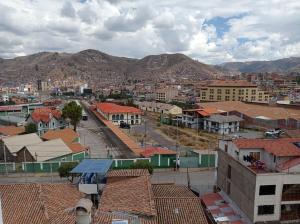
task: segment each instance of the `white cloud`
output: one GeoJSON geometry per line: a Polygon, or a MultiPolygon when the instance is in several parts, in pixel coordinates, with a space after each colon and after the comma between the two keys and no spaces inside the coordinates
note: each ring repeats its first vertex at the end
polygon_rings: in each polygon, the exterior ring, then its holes
{"type": "Polygon", "coordinates": [[[263,0],[259,1],[247,0],[213,0],[209,1],[187,0],[90,0],[86,1],[56,0],[15,0],[0,2],[0,56],[5,58],[42,51],[59,51],[76,52],[88,48],[97,49],[115,55],[134,57],[143,57],[150,54],[169,53],[184,53],[194,58],[207,63],[221,63],[227,61],[262,60],[274,59],[293,56],[300,56],[300,2],[296,0],[263,0]],[[220,36],[218,31],[220,24],[206,24],[205,22],[217,17],[225,18],[223,22],[228,24],[228,29],[220,36]]]}

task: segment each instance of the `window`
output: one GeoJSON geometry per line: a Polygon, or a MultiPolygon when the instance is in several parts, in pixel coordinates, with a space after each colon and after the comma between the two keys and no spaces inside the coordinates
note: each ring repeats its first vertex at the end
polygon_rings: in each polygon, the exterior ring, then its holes
{"type": "Polygon", "coordinates": [[[251,101],[255,101],[255,96],[251,96],[251,101]]]}
{"type": "Polygon", "coordinates": [[[210,95],[209,98],[211,100],[213,100],[214,96],[212,95],[210,95]]]}
{"type": "Polygon", "coordinates": [[[229,182],[227,182],[227,194],[229,195],[231,192],[231,183],[229,182]]]}
{"type": "Polygon", "coordinates": [[[230,97],[229,96],[225,96],[225,101],[229,101],[230,99],[230,97]]]}
{"type": "Polygon", "coordinates": [[[226,89],[225,92],[226,94],[230,94],[230,89],[226,89]]]}
{"type": "Polygon", "coordinates": [[[276,163],[277,158],[275,154],[273,157],[274,164],[275,163],[276,163]]]}
{"type": "Polygon", "coordinates": [[[114,114],[113,116],[112,114],[112,120],[114,121],[116,119],[114,114]]]}
{"type": "Polygon", "coordinates": [[[276,185],[261,185],[259,191],[259,195],[275,195],[276,187],[276,185]]]}
{"type": "Polygon", "coordinates": [[[254,95],[256,94],[256,90],[252,90],[251,92],[253,96],[254,95]]]}
{"type": "Polygon", "coordinates": [[[225,152],[228,152],[228,145],[226,143],[225,148],[225,152]]]}
{"type": "Polygon", "coordinates": [[[206,92],[202,92],[202,95],[203,97],[206,96],[206,92]]]}
{"type": "Polygon", "coordinates": [[[217,92],[218,94],[222,94],[222,90],[220,89],[218,89],[217,92]]]}
{"type": "Polygon", "coordinates": [[[210,89],[210,93],[213,94],[214,93],[214,89],[210,89]]]}
{"type": "Polygon", "coordinates": [[[221,101],[221,95],[218,95],[217,98],[218,101],[221,101]]]}
{"type": "Polygon", "coordinates": [[[124,120],[124,115],[122,113],[120,116],[120,120],[124,120]]]}
{"type": "Polygon", "coordinates": [[[254,159],[259,160],[260,160],[260,152],[250,152],[250,157],[251,155],[254,159]]]}
{"type": "Polygon", "coordinates": [[[228,165],[227,172],[227,176],[230,180],[231,178],[231,167],[232,166],[228,165]]]}
{"type": "Polygon", "coordinates": [[[267,215],[274,214],[274,205],[260,205],[262,206],[258,206],[258,215],[267,215]]]}

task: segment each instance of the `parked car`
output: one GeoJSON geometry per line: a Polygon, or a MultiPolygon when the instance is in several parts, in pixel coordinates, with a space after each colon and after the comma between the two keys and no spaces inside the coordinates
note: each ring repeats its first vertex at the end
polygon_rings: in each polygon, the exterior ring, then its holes
{"type": "Polygon", "coordinates": [[[272,129],[265,132],[265,136],[268,137],[273,137],[277,138],[285,132],[279,128],[274,128],[276,129],[272,129]]]}
{"type": "Polygon", "coordinates": [[[121,121],[120,124],[120,128],[126,129],[130,129],[130,125],[126,123],[123,121],[121,121]]]}

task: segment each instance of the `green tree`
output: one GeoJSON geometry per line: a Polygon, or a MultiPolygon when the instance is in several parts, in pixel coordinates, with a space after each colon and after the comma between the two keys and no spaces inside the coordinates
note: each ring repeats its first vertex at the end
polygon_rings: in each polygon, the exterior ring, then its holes
{"type": "Polygon", "coordinates": [[[37,132],[37,128],[36,124],[32,123],[30,123],[25,126],[25,131],[27,134],[32,133],[36,133],[37,132]]]}
{"type": "Polygon", "coordinates": [[[153,165],[147,160],[139,160],[137,161],[128,168],[133,169],[148,169],[149,173],[152,174],[153,172],[153,165]]]}
{"type": "Polygon", "coordinates": [[[65,119],[68,118],[70,119],[70,123],[73,125],[74,129],[75,132],[77,127],[77,126],[82,116],[82,108],[79,104],[78,106],[75,101],[72,101],[65,105],[62,111],[62,115],[65,119]]]}
{"type": "Polygon", "coordinates": [[[79,164],[77,163],[79,162],[70,162],[66,163],[63,163],[58,169],[59,176],[62,177],[60,178],[67,177],[69,180],[70,175],[72,178],[72,180],[69,181],[72,181],[73,180],[73,175],[70,174],[70,171],[79,164]]]}

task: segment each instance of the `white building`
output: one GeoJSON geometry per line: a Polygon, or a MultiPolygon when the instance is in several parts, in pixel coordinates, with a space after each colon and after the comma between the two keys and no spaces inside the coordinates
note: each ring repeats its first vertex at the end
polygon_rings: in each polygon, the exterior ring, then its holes
{"type": "Polygon", "coordinates": [[[119,105],[112,103],[108,103],[104,102],[106,103],[99,103],[96,105],[97,109],[97,112],[101,114],[105,119],[110,121],[114,123],[112,124],[118,125],[122,122],[124,122],[131,125],[140,124],[141,124],[142,116],[142,111],[139,109],[134,107],[124,106],[119,105]]]}
{"type": "Polygon", "coordinates": [[[135,103],[141,110],[153,112],[164,114],[168,114],[175,115],[182,114],[182,109],[179,107],[178,106],[164,103],[154,102],[145,101],[141,102],[137,101],[139,102],[135,102],[135,103]]]}
{"type": "Polygon", "coordinates": [[[239,130],[240,122],[244,120],[240,118],[235,115],[223,116],[225,115],[214,114],[207,118],[204,118],[204,120],[203,125],[204,123],[203,129],[209,132],[212,132],[220,134],[228,134],[236,132],[240,131],[239,130]]]}
{"type": "Polygon", "coordinates": [[[219,141],[218,162],[217,187],[228,194],[228,195],[252,221],[254,223],[300,223],[300,138],[285,138],[283,139],[247,139],[223,140],[219,141]]]}

